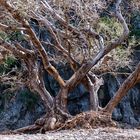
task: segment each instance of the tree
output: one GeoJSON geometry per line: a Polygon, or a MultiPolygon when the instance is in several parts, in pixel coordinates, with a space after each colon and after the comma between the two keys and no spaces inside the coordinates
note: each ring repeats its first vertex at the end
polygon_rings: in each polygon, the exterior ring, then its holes
{"type": "Polygon", "coordinates": [[[84,2],[76,1],[70,4],[69,1],[62,2],[58,2],[58,5],[53,5],[54,3],[50,1],[41,0],[41,1],[34,5],[34,8],[24,9],[22,4],[22,9],[18,9],[14,3],[10,3],[5,0],[0,0],[1,8],[8,13],[6,14],[14,24],[9,25],[1,20],[0,26],[0,30],[7,34],[14,31],[19,32],[27,43],[29,48],[23,46],[23,41],[6,39],[2,37],[0,39],[0,47],[11,53],[19,59],[20,59],[23,67],[24,77],[20,75],[18,79],[13,79],[13,77],[9,77],[7,81],[8,74],[1,77],[1,81],[4,82],[10,81],[17,83],[16,87],[27,86],[33,91],[38,93],[43,101],[47,112],[44,117],[36,121],[34,125],[16,130],[16,132],[23,132],[37,130],[41,129],[43,131],[71,127],[73,127],[80,124],[86,127],[96,125],[97,121],[93,122],[97,117],[100,121],[106,121],[106,125],[111,118],[112,111],[115,107],[127,93],[129,89],[133,87],[140,79],[140,65],[139,63],[136,69],[119,88],[115,96],[109,102],[105,108],[99,107],[97,93],[103,81],[94,74],[94,66],[98,64],[107,54],[120,45],[126,40],[129,34],[128,26],[121,12],[120,8],[121,0],[117,0],[114,4],[115,7],[113,12],[110,12],[110,16],[115,17],[117,22],[121,25],[123,30],[119,37],[114,40],[110,40],[111,43],[107,43],[101,35],[93,29],[93,25],[96,27],[99,16],[98,16],[106,7],[103,8],[99,0],[97,7],[94,2],[84,2]],[[83,113],[74,117],[70,115],[67,109],[67,101],[68,95],[79,83],[83,84],[90,94],[90,112],[83,113]],[[50,51],[45,48],[45,44],[49,48],[54,50],[53,55],[55,57],[55,61],[61,61],[59,60],[67,61],[70,65],[74,73],[68,80],[63,79],[57,70],[52,64],[50,60],[51,58],[50,51]],[[43,76],[44,71],[48,72],[59,84],[60,90],[56,97],[52,97],[45,87],[43,76]],[[43,42],[36,34],[29,21],[32,17],[38,24],[38,26],[45,28],[48,30],[53,41],[43,42]],[[83,15],[77,13],[82,11],[83,15]],[[90,49],[92,45],[95,49],[90,49]],[[77,51],[80,47],[81,51],[77,51]],[[88,116],[88,120],[84,119],[88,116]],[[81,59],[77,58],[78,55],[81,59]],[[81,11],[77,11],[81,8],[81,11]],[[80,55],[76,54],[80,52],[80,55]]]}

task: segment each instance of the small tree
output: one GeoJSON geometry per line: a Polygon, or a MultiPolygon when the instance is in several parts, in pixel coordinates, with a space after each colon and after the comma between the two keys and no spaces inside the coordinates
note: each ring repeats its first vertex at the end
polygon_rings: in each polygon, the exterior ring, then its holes
{"type": "MultiPolygon", "coordinates": [[[[45,116],[37,121],[34,125],[16,130],[22,132],[37,130],[41,129],[46,131],[47,130],[57,129],[70,127],[74,127],[79,124],[86,127],[96,125],[95,117],[101,121],[103,118],[107,125],[111,117],[112,112],[115,107],[127,93],[129,89],[133,87],[140,79],[140,65],[139,63],[136,69],[126,80],[120,87],[115,96],[109,102],[105,108],[99,107],[97,94],[98,90],[103,83],[102,79],[100,79],[94,74],[94,66],[98,64],[98,62],[114,49],[123,43],[125,39],[127,39],[129,32],[128,26],[121,12],[120,8],[121,0],[117,0],[114,4],[114,11],[109,15],[115,17],[117,22],[122,26],[122,33],[115,39],[108,41],[104,40],[103,38],[96,30],[100,18],[99,15],[106,7],[106,3],[102,3],[99,1],[94,2],[86,1],[88,2],[75,1],[73,2],[68,0],[64,1],[48,1],[42,0],[36,4],[35,2],[25,4],[25,8],[21,0],[21,4],[16,2],[10,3],[5,0],[0,0],[1,7],[5,16],[2,18],[8,21],[2,20],[0,22],[0,30],[7,35],[11,32],[15,31],[20,33],[20,34],[27,43],[29,48],[23,46],[23,42],[15,38],[13,40],[1,37],[0,40],[0,47],[5,49],[21,60],[23,68],[24,75],[17,79],[9,77],[8,81],[13,80],[16,84],[17,87],[27,86],[33,91],[38,93],[43,101],[47,112],[45,116]],[[81,82],[90,93],[90,108],[91,112],[84,113],[74,117],[70,115],[67,109],[67,102],[68,94],[81,82]],[[45,87],[43,76],[43,71],[47,71],[58,83],[61,88],[56,97],[52,97],[45,87]],[[74,73],[68,80],[63,79],[55,67],[50,63],[52,59],[56,61],[61,61],[69,63],[74,73]],[[43,42],[36,34],[28,21],[32,18],[37,22],[39,27],[45,28],[50,34],[53,41],[43,42]],[[50,55],[50,51],[45,48],[45,46],[54,50],[52,55],[50,55]],[[31,3],[34,8],[28,8],[31,3]],[[9,19],[11,23],[8,25],[9,19]],[[102,119],[98,116],[103,116],[102,119]]],[[[6,77],[10,75],[9,74],[1,76],[2,82],[7,81],[6,77]]]]}

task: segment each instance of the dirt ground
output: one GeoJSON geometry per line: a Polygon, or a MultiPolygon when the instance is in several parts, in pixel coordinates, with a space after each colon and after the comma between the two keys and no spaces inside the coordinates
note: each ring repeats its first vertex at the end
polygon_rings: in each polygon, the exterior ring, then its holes
{"type": "Polygon", "coordinates": [[[99,128],[87,130],[83,129],[76,130],[78,129],[68,130],[63,130],[56,132],[48,132],[45,134],[40,134],[26,135],[28,134],[21,135],[15,134],[17,135],[0,135],[0,140],[140,140],[140,130],[136,129],[120,129],[108,127],[104,128],[99,128]]]}

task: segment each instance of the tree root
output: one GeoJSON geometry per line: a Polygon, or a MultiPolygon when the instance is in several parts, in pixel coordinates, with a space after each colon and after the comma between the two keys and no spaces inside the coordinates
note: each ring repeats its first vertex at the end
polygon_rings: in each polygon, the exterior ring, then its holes
{"type": "Polygon", "coordinates": [[[87,129],[99,127],[99,126],[103,127],[107,127],[109,126],[114,127],[116,126],[115,122],[112,121],[111,116],[111,115],[106,113],[102,111],[97,112],[93,111],[88,111],[90,112],[84,112],[77,115],[73,117],[68,119],[69,120],[63,120],[63,117],[59,115],[58,115],[51,117],[49,116],[48,118],[46,115],[43,117],[37,120],[34,125],[32,125],[18,129],[17,129],[13,131],[9,131],[9,133],[14,133],[12,134],[19,133],[17,134],[22,133],[45,133],[47,131],[54,130],[52,131],[57,131],[66,129],[81,128],[87,129]]]}
{"type": "Polygon", "coordinates": [[[40,132],[38,131],[42,128],[39,126],[34,124],[32,125],[31,125],[24,127],[14,130],[8,130],[0,133],[0,135],[5,135],[18,134],[31,133],[29,134],[34,133],[40,132]]]}
{"type": "Polygon", "coordinates": [[[111,116],[110,114],[106,114],[106,113],[101,111],[99,112],[91,111],[89,112],[85,112],[77,115],[71,119],[68,120],[59,128],[57,130],[67,129],[80,128],[85,128],[87,129],[99,127],[99,126],[104,127],[110,126],[115,127],[116,125],[117,124],[113,121],[112,121],[111,116]]]}
{"type": "Polygon", "coordinates": [[[33,124],[33,125],[28,126],[14,130],[13,132],[16,133],[37,133],[41,128],[41,126],[33,124]]]}

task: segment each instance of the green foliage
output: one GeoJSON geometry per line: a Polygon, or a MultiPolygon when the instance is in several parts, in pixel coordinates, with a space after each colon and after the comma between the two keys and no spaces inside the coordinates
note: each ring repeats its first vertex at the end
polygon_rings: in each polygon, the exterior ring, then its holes
{"type": "Polygon", "coordinates": [[[132,14],[131,20],[132,22],[130,28],[131,33],[130,31],[130,37],[133,36],[137,38],[135,39],[140,39],[140,12],[138,11],[134,11],[132,14]]]}
{"type": "Polygon", "coordinates": [[[25,40],[25,36],[23,35],[22,34],[20,31],[14,31],[8,34],[2,31],[0,31],[0,38],[6,41],[10,41],[14,40],[12,41],[18,40],[16,41],[21,41],[25,40]]]}
{"type": "Polygon", "coordinates": [[[8,37],[9,40],[13,40],[22,41],[26,39],[24,39],[24,35],[22,35],[20,31],[16,31],[12,32],[9,36],[8,34],[8,37]]]}
{"type": "Polygon", "coordinates": [[[128,60],[129,62],[129,58],[127,54],[131,53],[132,52],[128,49],[130,48],[126,48],[122,46],[119,47],[115,49],[116,53],[117,56],[119,60],[127,62],[128,60]]]}
{"type": "Polygon", "coordinates": [[[3,64],[0,65],[0,74],[6,73],[10,71],[14,66],[15,68],[15,66],[18,62],[16,58],[12,56],[8,56],[3,64]]]}
{"type": "Polygon", "coordinates": [[[9,67],[13,66],[15,63],[16,59],[15,58],[11,56],[12,57],[7,57],[5,63],[6,66],[9,67]]]}
{"type": "Polygon", "coordinates": [[[126,46],[128,47],[122,45],[118,47],[111,52],[110,53],[111,57],[112,55],[113,61],[112,60],[109,64],[112,69],[117,71],[118,69],[123,68],[127,66],[129,67],[129,66],[132,61],[130,55],[131,57],[132,50],[130,46],[126,46]]]}
{"type": "Polygon", "coordinates": [[[6,40],[7,36],[7,34],[5,32],[1,31],[0,32],[0,38],[4,40],[6,40]]]}
{"type": "Polygon", "coordinates": [[[110,42],[110,40],[115,38],[119,36],[120,36],[120,35],[122,32],[123,31],[122,28],[121,24],[117,22],[114,18],[112,18],[105,16],[106,17],[101,17],[99,21],[99,25],[98,32],[105,35],[107,40],[109,40],[110,42]]]}
{"type": "MultiPolygon", "coordinates": [[[[121,24],[114,18],[112,18],[108,16],[103,16],[105,17],[101,17],[99,21],[99,25],[98,32],[103,35],[105,42],[106,46],[111,41],[118,38],[122,34],[123,30],[123,28],[121,24]]],[[[115,70],[116,70],[121,67],[121,68],[129,65],[131,61],[130,57],[131,53],[132,52],[130,46],[129,48],[129,43],[128,45],[126,40],[126,43],[124,40],[124,43],[109,53],[109,54],[112,58],[112,61],[109,61],[109,66],[115,70]]]]}
{"type": "Polygon", "coordinates": [[[134,36],[138,39],[140,39],[140,29],[135,29],[135,28],[131,30],[130,35],[130,36],[134,36]]]}

